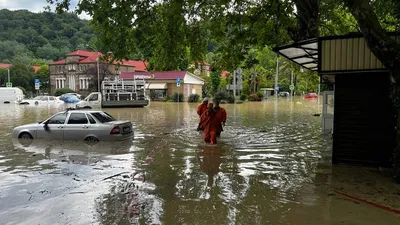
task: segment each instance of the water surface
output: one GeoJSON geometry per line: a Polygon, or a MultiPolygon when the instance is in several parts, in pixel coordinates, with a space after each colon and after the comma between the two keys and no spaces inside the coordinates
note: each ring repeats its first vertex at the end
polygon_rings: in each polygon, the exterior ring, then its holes
{"type": "Polygon", "coordinates": [[[129,119],[135,124],[135,139],[114,143],[101,143],[91,146],[79,141],[74,142],[54,141],[35,141],[28,145],[11,139],[10,134],[13,127],[24,124],[43,120],[64,107],[40,107],[9,105],[0,105],[0,224],[212,224],[305,224],[309,225],[334,224],[400,224],[400,215],[349,199],[337,193],[338,191],[400,210],[400,187],[391,182],[390,175],[375,168],[365,168],[331,165],[331,138],[321,132],[321,117],[313,115],[322,112],[319,100],[283,99],[233,105],[223,105],[228,115],[226,126],[216,146],[210,146],[203,143],[202,136],[196,129],[198,122],[196,111],[197,104],[181,103],[151,103],[149,107],[130,109],[104,109],[118,119],[129,119]]]}

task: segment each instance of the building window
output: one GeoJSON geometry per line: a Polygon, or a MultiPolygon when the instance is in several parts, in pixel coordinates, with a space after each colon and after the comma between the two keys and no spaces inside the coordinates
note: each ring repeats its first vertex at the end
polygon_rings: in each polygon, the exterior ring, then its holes
{"type": "Polygon", "coordinates": [[[56,78],[56,89],[65,88],[65,84],[66,80],[65,78],[56,78]]]}
{"type": "Polygon", "coordinates": [[[79,79],[80,83],[79,87],[82,91],[84,89],[88,89],[89,87],[89,79],[87,78],[81,78],[79,79]]]}

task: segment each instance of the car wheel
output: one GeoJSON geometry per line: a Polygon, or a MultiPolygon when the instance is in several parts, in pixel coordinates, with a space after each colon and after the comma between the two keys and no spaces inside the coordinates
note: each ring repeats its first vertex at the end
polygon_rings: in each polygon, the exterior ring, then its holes
{"type": "Polygon", "coordinates": [[[82,108],[86,109],[91,109],[93,107],[88,106],[86,106],[82,108]]]}
{"type": "Polygon", "coordinates": [[[37,102],[36,100],[35,105],[38,105],[38,101],[37,102]]]}
{"type": "Polygon", "coordinates": [[[95,137],[91,136],[88,137],[87,137],[83,140],[86,142],[90,144],[91,143],[96,143],[100,141],[95,137]]]}
{"type": "Polygon", "coordinates": [[[24,132],[20,134],[18,138],[21,139],[33,139],[32,135],[27,132],[24,132]]]}

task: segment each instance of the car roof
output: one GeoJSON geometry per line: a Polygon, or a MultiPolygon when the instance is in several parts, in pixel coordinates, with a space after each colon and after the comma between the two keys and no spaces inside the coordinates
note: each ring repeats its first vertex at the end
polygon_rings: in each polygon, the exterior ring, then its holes
{"type": "Polygon", "coordinates": [[[103,111],[99,111],[87,110],[70,110],[67,112],[71,112],[86,113],[103,113],[103,111]]]}

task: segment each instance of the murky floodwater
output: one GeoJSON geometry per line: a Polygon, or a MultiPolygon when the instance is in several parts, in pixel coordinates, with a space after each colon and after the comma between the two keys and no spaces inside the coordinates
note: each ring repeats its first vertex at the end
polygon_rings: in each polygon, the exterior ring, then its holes
{"type": "Polygon", "coordinates": [[[222,105],[228,113],[227,124],[217,146],[203,145],[202,136],[196,130],[198,119],[195,110],[198,104],[176,103],[152,103],[148,108],[130,109],[105,109],[118,119],[130,119],[135,125],[135,136],[133,140],[115,143],[100,143],[91,147],[83,142],[35,141],[29,145],[10,139],[12,127],[42,120],[65,107],[39,107],[0,105],[0,224],[159,224],[304,224],[310,225],[333,224],[352,224],[369,225],[400,224],[400,215],[349,198],[336,192],[343,193],[393,208],[400,209],[400,186],[392,184],[390,175],[373,168],[362,168],[331,165],[331,137],[322,135],[320,118],[312,115],[322,111],[317,101],[309,101],[298,98],[292,102],[287,99],[235,105],[222,105]]]}

